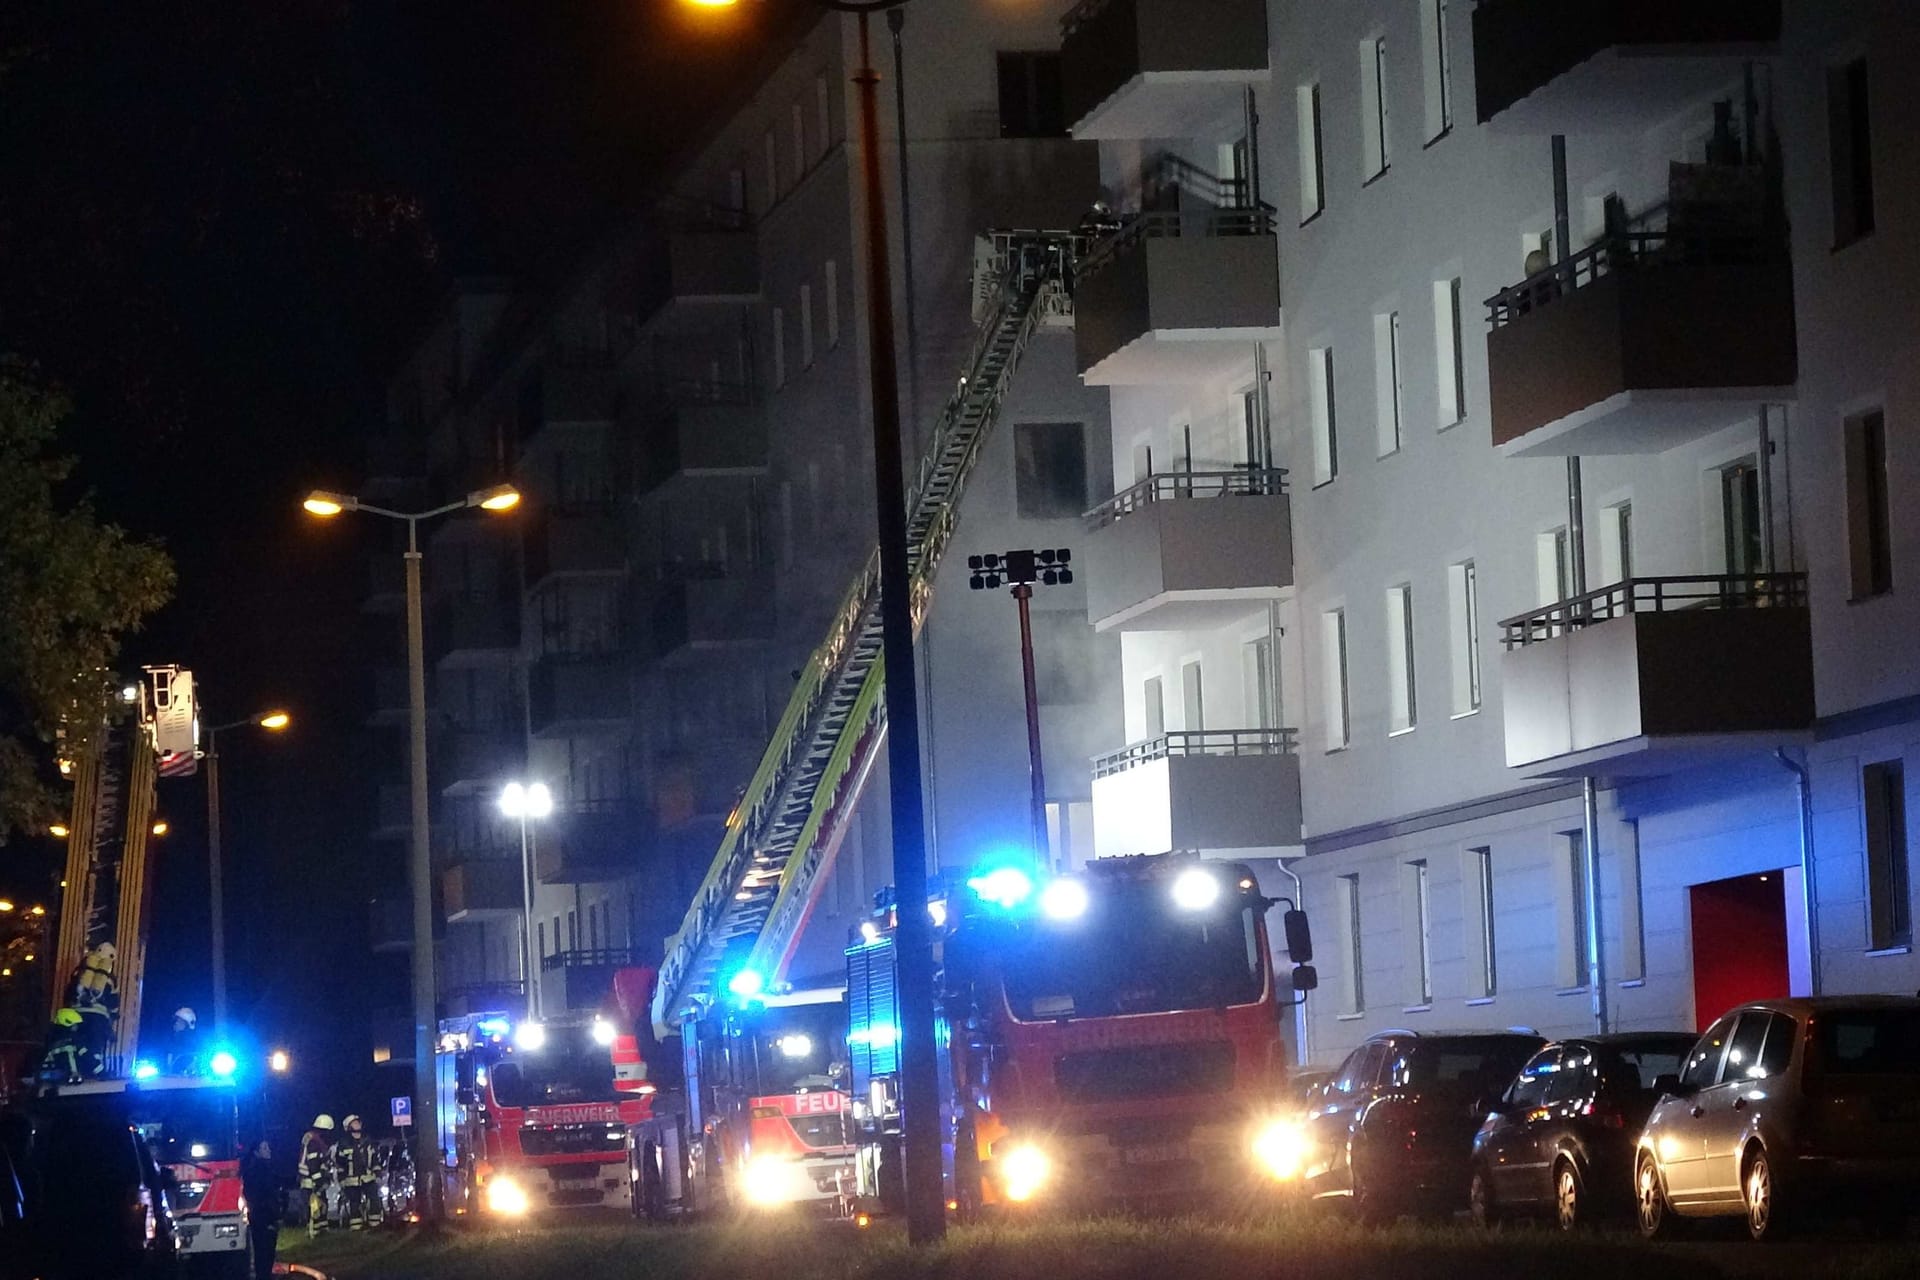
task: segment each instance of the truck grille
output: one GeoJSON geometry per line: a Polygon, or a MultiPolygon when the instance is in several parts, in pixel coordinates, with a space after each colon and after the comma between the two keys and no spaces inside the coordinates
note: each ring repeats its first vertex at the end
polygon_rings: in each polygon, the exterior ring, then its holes
{"type": "Polygon", "coordinates": [[[519,1135],[522,1152],[528,1156],[567,1155],[623,1151],[625,1143],[624,1127],[597,1125],[556,1128],[522,1128],[519,1135]]]}
{"type": "Polygon", "coordinates": [[[1055,1060],[1055,1075],[1058,1091],[1067,1101],[1086,1102],[1226,1092],[1233,1086],[1235,1058],[1233,1046],[1225,1041],[1191,1044],[1173,1044],[1071,1053],[1055,1060]]]}

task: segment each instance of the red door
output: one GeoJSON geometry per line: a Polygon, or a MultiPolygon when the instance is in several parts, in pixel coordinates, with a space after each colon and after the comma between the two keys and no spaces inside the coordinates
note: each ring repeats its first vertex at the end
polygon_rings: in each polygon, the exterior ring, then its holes
{"type": "Polygon", "coordinates": [[[1728,1009],[1750,1000],[1783,997],[1789,994],[1787,926],[1783,876],[1775,871],[1690,886],[1690,898],[1696,1027],[1702,1030],[1728,1009]]]}

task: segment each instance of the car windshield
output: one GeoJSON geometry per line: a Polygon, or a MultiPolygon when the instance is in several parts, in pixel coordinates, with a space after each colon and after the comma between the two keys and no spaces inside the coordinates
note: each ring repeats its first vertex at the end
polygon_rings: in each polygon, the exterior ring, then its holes
{"type": "Polygon", "coordinates": [[[1873,1010],[1837,1010],[1816,1016],[1821,1064],[1826,1073],[1844,1075],[1873,1075],[1920,1076],[1920,1009],[1877,1009],[1873,1010]]]}
{"type": "Polygon", "coordinates": [[[1037,919],[1019,929],[1005,960],[1004,981],[1013,1016],[1028,1021],[1110,1016],[1245,1004],[1257,1001],[1265,989],[1266,967],[1255,907],[1239,895],[1223,893],[1214,905],[1198,910],[1183,909],[1172,902],[1166,881],[1154,879],[1095,884],[1085,913],[1068,920],[1037,919]]]}
{"type": "Polygon", "coordinates": [[[747,1022],[756,1096],[847,1088],[846,1017],[843,1005],[836,1001],[831,1003],[771,1007],[759,1012],[747,1022]]]}
{"type": "Polygon", "coordinates": [[[1609,1072],[1609,1078],[1616,1080],[1620,1086],[1651,1092],[1662,1075],[1678,1076],[1695,1041],[1693,1037],[1680,1036],[1666,1039],[1621,1043],[1608,1047],[1607,1056],[1610,1067],[1618,1068],[1609,1072]]]}
{"type": "Polygon", "coordinates": [[[235,1098],[225,1089],[182,1089],[147,1092],[129,1100],[129,1118],[149,1147],[157,1164],[164,1166],[200,1160],[230,1160],[238,1158],[235,1098]]]}
{"type": "Polygon", "coordinates": [[[497,1105],[514,1108],[594,1102],[619,1101],[620,1095],[615,1088],[612,1062],[609,1053],[569,1052],[564,1044],[550,1041],[548,1046],[535,1052],[517,1053],[491,1066],[490,1085],[497,1105]]]}
{"type": "Polygon", "coordinates": [[[1394,1065],[1394,1084],[1489,1092],[1499,1090],[1518,1073],[1540,1046],[1537,1039],[1522,1036],[1424,1037],[1412,1043],[1394,1065]]]}

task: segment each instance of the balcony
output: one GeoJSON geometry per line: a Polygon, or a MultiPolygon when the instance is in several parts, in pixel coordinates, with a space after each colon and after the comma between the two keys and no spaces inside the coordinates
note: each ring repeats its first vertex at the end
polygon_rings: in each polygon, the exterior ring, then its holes
{"type": "Polygon", "coordinates": [[[408,724],[410,704],[407,670],[400,666],[382,666],[373,669],[372,694],[367,723],[373,727],[399,727],[408,724]]]}
{"type": "Polygon", "coordinates": [[[729,573],[717,566],[688,566],[658,584],[648,606],[649,653],[656,659],[669,662],[685,661],[707,651],[761,643],[771,638],[774,588],[770,572],[729,573]]]}
{"type": "Polygon", "coordinates": [[[1566,261],[1491,298],[1488,349],[1493,444],[1508,457],[1659,453],[1750,418],[1757,403],[1791,398],[1798,371],[1791,263],[1760,236],[1681,235],[1669,232],[1627,232],[1609,236],[1566,261]]]}
{"type": "Polygon", "coordinates": [[[630,802],[609,801],[563,809],[541,827],[534,851],[534,873],[539,882],[546,885],[604,882],[638,871],[650,826],[643,809],[630,802]]]}
{"type": "Polygon", "coordinates": [[[1087,514],[1090,532],[1081,567],[1088,594],[1088,615],[1098,630],[1144,631],[1204,629],[1238,621],[1282,596],[1293,583],[1290,512],[1284,469],[1184,473],[1149,477],[1087,514]]]}
{"type": "Polygon", "coordinates": [[[1228,375],[1246,356],[1247,344],[1280,337],[1277,246],[1269,209],[1216,208],[1185,212],[1148,212],[1134,215],[1118,232],[1097,244],[1080,264],[1074,291],[1077,368],[1089,386],[1197,382],[1228,375]]]}
{"type": "Polygon", "coordinates": [[[1507,765],[1530,776],[1641,776],[1665,773],[1730,754],[1795,740],[1811,728],[1814,715],[1812,659],[1804,574],[1760,577],[1699,576],[1632,579],[1507,620],[1501,674],[1507,765]]]}
{"type": "Polygon", "coordinates": [[[466,795],[490,791],[504,779],[517,772],[524,752],[518,728],[510,729],[502,726],[493,728],[457,728],[444,735],[436,747],[434,762],[441,774],[439,785],[445,795],[466,795]]]}
{"type": "Polygon", "coordinates": [[[522,913],[524,901],[521,868],[518,860],[487,856],[466,858],[451,865],[443,872],[441,884],[445,917],[448,923],[459,923],[517,919],[522,913]]]}
{"type": "Polygon", "coordinates": [[[605,1005],[611,994],[614,975],[620,969],[632,967],[639,963],[636,951],[629,948],[600,948],[556,952],[542,958],[540,979],[543,1010],[550,1012],[595,1010],[605,1005]]]}
{"type": "Polygon", "coordinates": [[[1074,138],[1102,140],[1199,137],[1218,120],[1239,118],[1245,88],[1265,85],[1269,78],[1266,0],[1083,0],[1062,20],[1062,89],[1066,115],[1074,138]]]}
{"type": "Polygon", "coordinates": [[[581,655],[563,654],[540,657],[529,670],[530,724],[532,735],[541,739],[613,733],[626,726],[630,718],[629,659],[621,653],[581,655]]]}
{"type": "Polygon", "coordinates": [[[381,785],[376,792],[375,816],[371,834],[375,840],[407,837],[411,829],[411,800],[409,788],[405,785],[381,785]]]}
{"type": "Polygon", "coordinates": [[[742,213],[736,211],[705,209],[692,216],[671,218],[677,225],[667,231],[639,291],[643,329],[664,329],[707,304],[740,304],[757,300],[762,289],[757,236],[742,213]]]}
{"type": "Polygon", "coordinates": [[[1740,59],[1762,56],[1778,46],[1782,28],[1781,0],[1483,0],[1472,13],[1478,120],[1509,132],[1542,135],[1620,131],[1638,133],[1667,120],[1684,107],[1721,88],[1738,75],[1740,59]]]}
{"type": "Polygon", "coordinates": [[[683,383],[672,386],[668,401],[651,406],[639,425],[636,448],[635,489],[641,497],[682,477],[763,475],[768,467],[768,431],[764,411],[749,387],[709,383],[683,383]]]}
{"type": "Polygon", "coordinates": [[[1299,845],[1302,837],[1302,802],[1295,729],[1245,729],[1177,732],[1130,746],[1094,761],[1092,789],[1096,857],[1122,856],[1182,850],[1246,850],[1299,845]]]}
{"type": "Polygon", "coordinates": [[[437,598],[432,607],[426,638],[428,658],[435,665],[468,666],[500,662],[519,649],[521,633],[521,607],[518,600],[504,593],[463,593],[437,598]]]}
{"type": "Polygon", "coordinates": [[[439,1001],[442,1017],[462,1017],[491,1013],[501,1013],[515,1019],[524,1016],[526,1004],[524,983],[512,978],[461,984],[442,991],[439,1001]]]}
{"type": "Polygon", "coordinates": [[[371,950],[378,955],[404,952],[411,948],[412,933],[411,902],[406,897],[382,897],[369,902],[369,931],[371,950]]]}
{"type": "Polygon", "coordinates": [[[523,535],[525,587],[531,592],[550,579],[562,577],[618,576],[627,572],[627,550],[625,533],[617,507],[609,503],[577,507],[547,507],[528,521],[523,535]]]}

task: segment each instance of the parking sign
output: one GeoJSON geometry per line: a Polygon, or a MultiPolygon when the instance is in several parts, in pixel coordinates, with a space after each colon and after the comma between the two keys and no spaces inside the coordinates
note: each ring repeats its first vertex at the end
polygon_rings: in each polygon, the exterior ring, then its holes
{"type": "Polygon", "coordinates": [[[407,1096],[396,1096],[391,1099],[391,1112],[393,1125],[397,1127],[404,1127],[411,1126],[413,1118],[412,1113],[411,1098],[407,1096]]]}

